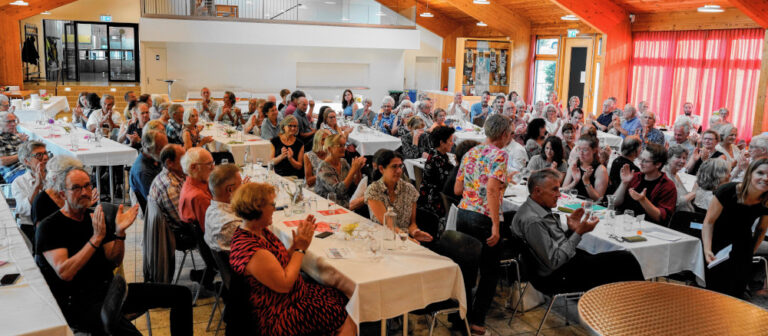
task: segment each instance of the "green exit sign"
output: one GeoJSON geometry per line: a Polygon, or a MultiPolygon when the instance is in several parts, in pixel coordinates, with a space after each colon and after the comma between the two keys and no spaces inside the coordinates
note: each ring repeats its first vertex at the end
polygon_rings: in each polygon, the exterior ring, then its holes
{"type": "Polygon", "coordinates": [[[568,37],[575,37],[579,34],[579,30],[577,29],[568,29],[567,34],[568,37]]]}
{"type": "Polygon", "coordinates": [[[100,17],[100,21],[103,22],[112,22],[112,16],[110,15],[101,15],[100,17]]]}

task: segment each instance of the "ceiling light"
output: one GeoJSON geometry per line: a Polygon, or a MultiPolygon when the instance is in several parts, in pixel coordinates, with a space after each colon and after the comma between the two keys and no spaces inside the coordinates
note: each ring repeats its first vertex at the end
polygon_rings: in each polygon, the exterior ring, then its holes
{"type": "Polygon", "coordinates": [[[474,5],[475,4],[486,5],[490,4],[490,1],[488,0],[473,0],[474,5]]]}
{"type": "Polygon", "coordinates": [[[388,15],[382,12],[379,12],[374,15],[379,16],[385,16],[388,15]]]}
{"type": "Polygon", "coordinates": [[[572,14],[570,14],[561,17],[561,20],[570,21],[578,21],[579,19],[579,18],[572,14]]]}
{"type": "Polygon", "coordinates": [[[476,23],[477,26],[486,27],[487,25],[487,24],[481,21],[476,23]]]}
{"type": "Polygon", "coordinates": [[[324,1],[324,4],[330,5],[334,5],[337,3],[333,1],[324,1]]]}
{"type": "Polygon", "coordinates": [[[719,5],[704,5],[703,7],[699,7],[697,10],[698,12],[709,13],[720,13],[724,11],[719,5]]]}
{"type": "Polygon", "coordinates": [[[346,17],[342,17],[341,20],[344,21],[350,21],[351,19],[346,17]]]}
{"type": "Polygon", "coordinates": [[[28,6],[29,4],[29,3],[22,0],[18,0],[11,3],[10,4],[10,5],[19,6],[28,6]]]}
{"type": "Polygon", "coordinates": [[[51,15],[51,13],[49,11],[45,11],[40,14],[42,15],[51,15]]]}
{"type": "Polygon", "coordinates": [[[427,0],[426,5],[426,11],[420,14],[420,17],[429,18],[435,17],[434,16],[429,10],[429,3],[427,0]]]}

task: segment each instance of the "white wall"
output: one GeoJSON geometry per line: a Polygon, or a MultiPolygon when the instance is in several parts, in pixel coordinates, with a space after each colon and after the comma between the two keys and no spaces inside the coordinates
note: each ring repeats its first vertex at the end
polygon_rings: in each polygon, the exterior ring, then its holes
{"type": "MultiPolygon", "coordinates": [[[[254,45],[170,43],[165,43],[167,54],[167,77],[180,80],[173,85],[173,98],[179,99],[184,97],[187,91],[195,91],[206,85],[213,90],[233,89],[237,88],[255,92],[272,92],[276,94],[283,88],[294,90],[297,84],[297,63],[368,64],[368,90],[353,90],[358,94],[372,97],[377,104],[389,89],[399,90],[403,88],[404,50],[272,46],[254,45]]],[[[344,88],[311,88],[304,90],[316,99],[332,99],[341,94],[344,88]]],[[[324,85],[332,86],[339,83],[339,79],[323,77],[324,85]]],[[[142,82],[142,89],[146,88],[146,83],[142,82]]],[[[151,43],[154,47],[163,44],[151,43]]]]}
{"type": "MultiPolygon", "coordinates": [[[[437,57],[439,62],[437,70],[437,76],[440,77],[440,64],[442,60],[442,47],[443,39],[439,36],[420,26],[417,26],[420,36],[420,48],[418,49],[405,51],[405,89],[411,89],[415,88],[416,68],[415,70],[416,57],[437,57]]],[[[436,82],[440,83],[440,78],[438,78],[436,82]]],[[[441,88],[433,88],[436,90],[441,88]]]]}

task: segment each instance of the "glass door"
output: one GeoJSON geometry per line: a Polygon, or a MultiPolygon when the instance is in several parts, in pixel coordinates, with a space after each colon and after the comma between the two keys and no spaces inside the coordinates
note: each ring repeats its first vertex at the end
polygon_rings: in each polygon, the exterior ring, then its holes
{"type": "Polygon", "coordinates": [[[76,25],[78,65],[78,81],[99,82],[104,82],[108,81],[108,64],[107,53],[108,49],[107,38],[107,24],[100,24],[82,23],[78,22],[76,25]]]}
{"type": "Polygon", "coordinates": [[[137,56],[135,38],[137,35],[137,25],[121,24],[109,24],[108,28],[109,48],[109,81],[137,81],[138,75],[137,56]]]}
{"type": "Polygon", "coordinates": [[[64,23],[64,37],[65,41],[64,46],[64,64],[63,64],[65,76],[66,79],[74,81],[78,80],[76,51],[74,27],[73,23],[64,23]]]}

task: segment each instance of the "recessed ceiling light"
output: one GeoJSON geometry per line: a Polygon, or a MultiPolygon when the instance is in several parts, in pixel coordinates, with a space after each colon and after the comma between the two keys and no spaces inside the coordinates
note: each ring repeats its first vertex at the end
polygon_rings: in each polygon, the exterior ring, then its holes
{"type": "Polygon", "coordinates": [[[10,4],[10,5],[19,6],[28,6],[29,4],[29,3],[22,0],[18,0],[11,3],[10,4]]]}
{"type": "Polygon", "coordinates": [[[347,17],[342,17],[341,20],[344,21],[350,21],[351,19],[347,17]]]}
{"type": "Polygon", "coordinates": [[[490,1],[486,0],[473,0],[473,3],[476,4],[486,5],[490,4],[490,1]]]}
{"type": "Polygon", "coordinates": [[[385,16],[388,15],[382,12],[379,12],[374,15],[379,16],[385,16]]]}
{"type": "Polygon", "coordinates": [[[324,4],[333,5],[334,5],[337,3],[333,1],[324,1],[324,4]]]}
{"type": "Polygon", "coordinates": [[[702,6],[697,9],[698,12],[709,13],[720,13],[724,11],[719,5],[706,5],[702,6]]]}
{"type": "Polygon", "coordinates": [[[570,14],[561,17],[561,20],[570,21],[578,21],[579,19],[578,17],[572,14],[570,14]]]}
{"type": "Polygon", "coordinates": [[[51,13],[49,11],[45,11],[40,14],[42,15],[51,15],[51,13]]]}
{"type": "Polygon", "coordinates": [[[487,25],[487,24],[481,21],[476,23],[477,26],[486,27],[487,25]]]}
{"type": "Polygon", "coordinates": [[[420,14],[420,17],[431,18],[435,16],[430,12],[424,12],[420,14]]]}

